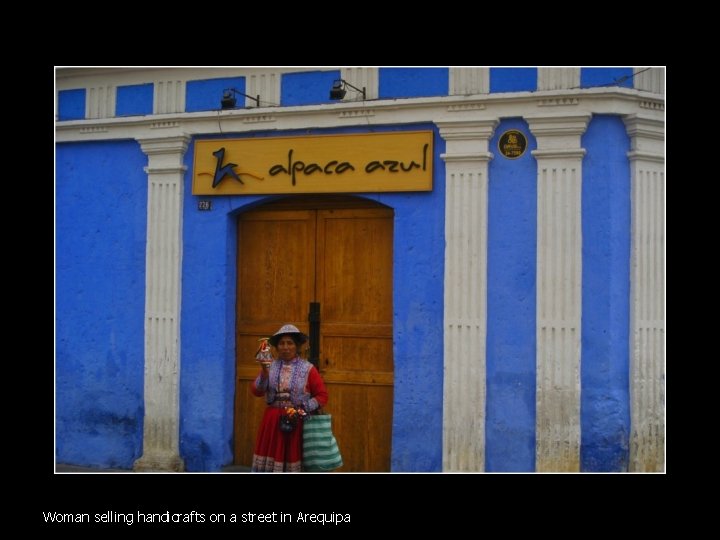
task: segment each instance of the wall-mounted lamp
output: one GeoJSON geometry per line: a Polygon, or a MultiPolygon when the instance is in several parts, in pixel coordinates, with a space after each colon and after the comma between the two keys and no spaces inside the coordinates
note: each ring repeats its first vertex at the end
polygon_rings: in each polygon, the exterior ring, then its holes
{"type": "Polygon", "coordinates": [[[365,86],[361,89],[354,86],[343,79],[339,79],[334,81],[330,93],[329,98],[332,100],[337,100],[342,99],[346,96],[346,91],[345,87],[347,86],[360,93],[362,93],[363,101],[366,100],[366,91],[365,86]]]}
{"type": "Polygon", "coordinates": [[[223,91],[223,95],[221,101],[221,105],[222,109],[228,109],[236,107],[236,99],[234,94],[239,94],[250,99],[255,101],[258,108],[260,105],[260,96],[258,95],[254,97],[238,91],[234,88],[230,88],[223,91]]]}

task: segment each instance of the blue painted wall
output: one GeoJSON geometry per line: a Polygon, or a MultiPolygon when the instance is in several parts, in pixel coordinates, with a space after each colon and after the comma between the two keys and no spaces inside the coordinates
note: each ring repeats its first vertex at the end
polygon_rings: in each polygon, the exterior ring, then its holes
{"type": "MultiPolygon", "coordinates": [[[[223,90],[233,88],[240,92],[245,93],[245,77],[237,77],[233,78],[223,78],[187,81],[186,86],[186,112],[192,112],[221,109],[221,101],[223,94],[223,90]]],[[[235,108],[243,108],[245,103],[245,98],[241,95],[236,95],[237,102],[235,108]]]]}
{"type": "Polygon", "coordinates": [[[582,268],[581,433],[581,471],[626,471],[628,466],[630,417],[629,404],[629,326],[631,204],[630,193],[630,171],[627,155],[631,145],[624,124],[619,116],[594,116],[581,142],[587,152],[583,165],[582,208],[583,263],[582,268]]]}
{"type": "Polygon", "coordinates": [[[525,122],[520,119],[507,119],[500,123],[491,142],[491,150],[495,155],[489,166],[488,243],[487,364],[486,471],[531,471],[535,470],[536,368],[536,298],[537,172],[536,161],[530,153],[537,145],[525,122]],[[528,139],[528,147],[522,157],[511,160],[502,156],[497,148],[499,137],[510,128],[522,131],[528,139]]]}
{"type": "Polygon", "coordinates": [[[494,68],[490,67],[490,93],[528,91],[537,91],[537,68],[494,68]]]}
{"type": "MultiPolygon", "coordinates": [[[[233,410],[235,390],[235,319],[237,264],[237,241],[236,208],[239,202],[232,197],[200,197],[192,195],[191,174],[193,166],[194,139],[186,152],[185,163],[188,168],[185,185],[183,228],[183,275],[193,277],[183,280],[181,325],[180,432],[180,451],[188,471],[216,471],[233,461],[233,410]],[[197,211],[199,199],[211,199],[213,207],[211,211],[197,211]]],[[[259,197],[238,197],[246,206],[258,201],[259,197]]],[[[228,136],[207,138],[233,138],[228,136]]]]}
{"type": "Polygon", "coordinates": [[[85,111],[86,89],[74,89],[72,90],[62,90],[58,92],[58,119],[61,120],[85,119],[85,111]]]}
{"type": "Polygon", "coordinates": [[[145,115],[149,115],[153,113],[153,99],[154,83],[143,84],[117,87],[116,102],[116,116],[145,115]]]}
{"type": "Polygon", "coordinates": [[[402,98],[432,96],[444,96],[449,94],[449,68],[379,68],[379,98],[383,99],[392,98],[402,98]]]}
{"type": "MultiPolygon", "coordinates": [[[[192,146],[188,149],[185,201],[183,271],[184,275],[182,296],[181,441],[181,453],[189,471],[216,470],[232,461],[235,345],[236,245],[236,222],[238,213],[261,202],[273,200],[269,197],[213,197],[213,211],[197,212],[198,197],[191,196],[192,146]]],[[[396,471],[440,471],[442,464],[442,404],[443,346],[442,338],[444,255],[444,181],[439,172],[444,143],[435,132],[434,191],[427,193],[369,194],[365,196],[395,209],[393,282],[395,386],[391,468],[396,471]]],[[[363,133],[368,131],[358,128],[255,133],[256,137],[306,134],[363,133]]],[[[432,125],[413,125],[402,129],[378,127],[373,132],[432,129],[432,125]]]]}
{"type": "MultiPolygon", "coordinates": [[[[281,79],[281,105],[286,106],[294,106],[334,102],[328,98],[334,81],[341,78],[341,73],[338,69],[333,71],[314,71],[308,72],[286,73],[282,74],[281,79]]],[[[352,89],[348,88],[348,93],[354,93],[352,89]]]]}
{"type": "Polygon", "coordinates": [[[56,420],[57,462],[88,466],[130,468],[142,451],[144,345],[145,260],[147,181],[143,168],[148,163],[137,142],[120,141],[58,144],[56,148],[56,420]]]}
{"type": "Polygon", "coordinates": [[[629,88],[633,88],[633,69],[630,67],[613,67],[611,68],[581,68],[580,79],[581,87],[619,86],[629,88]]]}

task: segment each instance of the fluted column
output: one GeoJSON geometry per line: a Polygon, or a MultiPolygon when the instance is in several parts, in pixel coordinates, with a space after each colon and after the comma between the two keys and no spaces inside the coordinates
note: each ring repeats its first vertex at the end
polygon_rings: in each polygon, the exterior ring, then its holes
{"type": "Polygon", "coordinates": [[[456,67],[449,69],[449,95],[462,95],[485,94],[489,93],[489,68],[456,67]]]}
{"type": "Polygon", "coordinates": [[[90,119],[107,118],[111,118],[115,116],[116,100],[116,87],[113,85],[94,85],[87,88],[86,113],[85,118],[90,119]]]}
{"type": "MultiPolygon", "coordinates": [[[[260,95],[260,107],[279,106],[281,99],[281,75],[280,70],[259,69],[249,71],[246,77],[246,87],[245,92],[252,97],[260,95]]],[[[256,105],[252,98],[245,97],[245,107],[255,107],[256,105]]]]}
{"type": "Polygon", "coordinates": [[[446,142],[446,153],[441,156],[445,162],[446,193],[445,234],[444,368],[443,445],[443,471],[483,471],[485,467],[486,363],[487,243],[488,181],[488,162],[494,156],[488,150],[488,143],[497,124],[497,120],[476,121],[439,122],[440,134],[446,142]]]}
{"type": "MultiPolygon", "coordinates": [[[[378,68],[341,68],[341,77],[349,83],[356,87],[366,89],[366,100],[378,99],[379,87],[379,72],[378,68]]],[[[362,100],[362,96],[356,92],[349,90],[343,100],[348,101],[355,101],[362,100]]]]}
{"type": "Polygon", "coordinates": [[[560,90],[580,87],[580,68],[548,68],[538,67],[538,81],[537,86],[539,91],[546,90],[560,90]]]}
{"type": "Polygon", "coordinates": [[[154,114],[161,114],[185,112],[186,92],[186,81],[178,78],[169,80],[163,79],[154,79],[153,110],[154,114]]]}
{"type": "Polygon", "coordinates": [[[183,159],[189,140],[185,135],[160,139],[140,139],[141,148],[148,156],[148,165],[145,169],[148,175],[146,270],[144,406],[143,456],[133,464],[136,471],[182,471],[185,465],[179,454],[179,328],[182,248],[182,210],[184,166],[183,159]]]}
{"type": "Polygon", "coordinates": [[[634,88],[659,94],[665,94],[665,68],[634,68],[634,88]]]}
{"type": "Polygon", "coordinates": [[[537,235],[537,263],[536,444],[536,471],[578,471],[580,443],[580,363],[582,267],[581,208],[582,160],[585,153],[580,144],[590,118],[590,114],[574,116],[526,118],[530,129],[537,141],[537,149],[532,152],[537,161],[538,178],[537,235]]]}
{"type": "Polygon", "coordinates": [[[664,356],[664,287],[665,283],[664,266],[664,125],[662,120],[631,115],[624,120],[631,139],[631,150],[628,154],[631,166],[632,198],[631,296],[630,369],[631,418],[630,471],[664,471],[665,424],[664,419],[664,356]]]}

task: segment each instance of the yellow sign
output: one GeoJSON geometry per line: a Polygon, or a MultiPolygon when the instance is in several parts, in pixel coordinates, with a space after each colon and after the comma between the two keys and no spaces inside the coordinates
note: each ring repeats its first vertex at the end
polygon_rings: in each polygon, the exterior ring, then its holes
{"type": "Polygon", "coordinates": [[[263,138],[196,140],[195,145],[192,194],[197,195],[323,193],[432,191],[433,135],[432,131],[338,135],[263,138]]]}

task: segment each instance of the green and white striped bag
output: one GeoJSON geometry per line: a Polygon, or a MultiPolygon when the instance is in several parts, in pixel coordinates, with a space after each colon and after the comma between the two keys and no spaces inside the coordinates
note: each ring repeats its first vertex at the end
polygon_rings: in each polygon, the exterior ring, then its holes
{"type": "Polygon", "coordinates": [[[316,415],[309,415],[303,419],[303,467],[305,471],[329,471],[342,466],[343,462],[337,443],[332,431],[330,414],[320,414],[316,415]]]}

